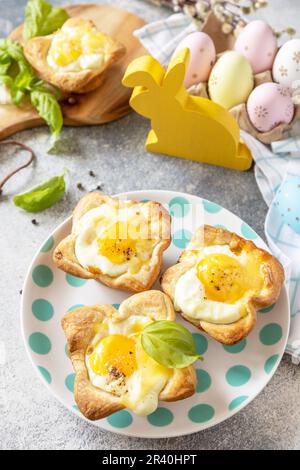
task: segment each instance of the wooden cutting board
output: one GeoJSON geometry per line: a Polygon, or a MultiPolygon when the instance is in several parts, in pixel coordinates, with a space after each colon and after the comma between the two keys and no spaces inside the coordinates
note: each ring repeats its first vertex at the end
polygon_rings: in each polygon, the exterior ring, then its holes
{"type": "MultiPolygon", "coordinates": [[[[115,120],[129,113],[131,109],[128,102],[131,94],[131,90],[122,86],[121,81],[128,64],[136,57],[147,53],[136,38],[132,34],[134,30],[142,27],[145,23],[142,19],[126,11],[106,5],[85,4],[87,5],[74,5],[66,7],[70,15],[92,20],[96,25],[98,29],[112,36],[125,45],[127,51],[125,56],[116,64],[107,70],[103,84],[96,90],[84,95],[74,95],[74,104],[70,105],[67,101],[61,102],[64,118],[64,124],[77,126],[101,124],[115,120]]],[[[0,140],[22,130],[39,126],[45,124],[30,104],[26,104],[21,107],[16,107],[12,105],[0,105],[0,140]]],[[[14,40],[22,40],[22,25],[11,33],[10,38],[14,40]]]]}

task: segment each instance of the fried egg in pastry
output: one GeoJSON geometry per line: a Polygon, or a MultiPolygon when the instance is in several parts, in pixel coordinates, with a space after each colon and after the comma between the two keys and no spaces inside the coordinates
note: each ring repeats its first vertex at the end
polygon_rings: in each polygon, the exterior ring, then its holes
{"type": "Polygon", "coordinates": [[[134,201],[123,201],[96,193],[88,193],[78,204],[74,211],[72,232],[66,239],[62,240],[55,250],[53,258],[56,265],[64,271],[79,277],[95,279],[111,287],[137,292],[149,289],[158,277],[161,266],[163,251],[170,245],[170,217],[166,210],[158,203],[150,201],[145,203],[134,201]]]}
{"type": "Polygon", "coordinates": [[[125,50],[124,46],[103,32],[99,32],[92,21],[79,18],[71,18],[65,22],[61,29],[49,36],[37,37],[30,39],[24,46],[24,52],[27,59],[37,72],[40,77],[61,90],[66,93],[85,93],[98,87],[101,83],[104,77],[104,72],[109,66],[117,61],[125,54],[125,50]]]}
{"type": "Polygon", "coordinates": [[[256,310],[273,304],[279,296],[284,279],[284,273],[281,264],[270,254],[264,250],[257,247],[252,241],[246,240],[227,230],[206,225],[197,230],[191,241],[181,256],[178,264],[170,268],[164,273],[161,283],[163,291],[169,295],[174,302],[175,310],[181,313],[184,318],[222,343],[227,344],[234,344],[247,336],[256,323],[256,310]]]}
{"type": "Polygon", "coordinates": [[[167,368],[159,364],[154,360],[143,350],[138,333],[148,324],[157,320],[175,320],[175,315],[171,301],[160,291],[149,291],[134,295],[122,303],[118,311],[109,305],[100,305],[78,308],[66,314],[61,322],[68,341],[68,346],[76,377],[74,390],[75,400],[84,416],[92,420],[99,419],[123,408],[128,408],[138,415],[145,416],[156,410],[159,399],[166,401],[176,401],[187,397],[195,393],[196,381],[195,372],[192,366],[180,369],[167,368]]]}

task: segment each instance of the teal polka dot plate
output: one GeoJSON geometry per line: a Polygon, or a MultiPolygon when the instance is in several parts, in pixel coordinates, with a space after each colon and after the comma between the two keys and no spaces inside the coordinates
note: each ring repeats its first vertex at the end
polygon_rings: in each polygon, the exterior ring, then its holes
{"type": "MultiPolygon", "coordinates": [[[[262,310],[257,316],[257,324],[247,339],[231,347],[224,347],[178,317],[178,321],[188,327],[193,334],[198,353],[203,356],[203,360],[195,364],[197,380],[196,392],[194,396],[176,403],[160,402],[156,411],[147,417],[138,417],[128,410],[122,410],[105,419],[90,423],[102,429],[131,436],[150,438],[161,438],[177,436],[197,432],[220,423],[239,411],[257,396],[271,378],[279,364],[284,351],[289,327],[288,302],[286,291],[283,290],[277,303],[271,308],[262,310]]],[[[92,280],[83,280],[66,274],[56,268],[52,261],[53,250],[60,240],[70,232],[72,219],[68,219],[48,236],[35,256],[30,267],[23,287],[22,304],[22,329],[26,348],[32,363],[39,377],[50,390],[71,412],[84,419],[75,403],[73,394],[75,378],[60,322],[64,313],[78,307],[100,303],[110,303],[116,308],[130,294],[109,288],[92,280]]],[[[165,253],[163,269],[175,263],[196,229],[204,223],[229,229],[265,248],[264,243],[250,226],[218,204],[188,194],[164,191],[138,191],[120,195],[120,197],[141,200],[156,200],[162,203],[172,215],[172,243],[165,253]]],[[[159,282],[153,287],[159,289],[159,282]]]]}

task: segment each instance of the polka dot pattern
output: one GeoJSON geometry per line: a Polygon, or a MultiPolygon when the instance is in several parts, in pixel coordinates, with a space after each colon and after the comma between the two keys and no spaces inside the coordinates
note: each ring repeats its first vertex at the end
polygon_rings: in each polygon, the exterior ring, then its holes
{"type": "Polygon", "coordinates": [[[74,391],[75,377],[75,373],[72,373],[68,375],[65,380],[65,384],[68,390],[73,393],[74,391]]]}
{"type": "Polygon", "coordinates": [[[172,423],[172,422],[174,418],[173,414],[169,409],[161,407],[158,407],[156,411],[151,414],[147,417],[149,423],[153,425],[154,426],[166,426],[172,423]]]}
{"type": "Polygon", "coordinates": [[[220,212],[222,209],[223,208],[219,205],[215,203],[211,202],[207,200],[203,200],[203,206],[206,212],[213,214],[220,212]]]}
{"type": "Polygon", "coordinates": [[[174,233],[172,237],[173,244],[178,248],[183,249],[181,250],[185,249],[189,242],[192,236],[191,232],[188,230],[182,229],[184,230],[179,230],[174,233]]]}
{"type": "Polygon", "coordinates": [[[73,287],[80,287],[87,283],[87,279],[83,279],[69,274],[66,274],[66,280],[69,285],[73,287]]]}
{"type": "Polygon", "coordinates": [[[184,217],[188,214],[190,207],[190,205],[187,199],[183,197],[174,197],[169,203],[169,210],[172,217],[180,218],[184,217]]]}
{"type": "Polygon", "coordinates": [[[120,411],[115,413],[108,417],[107,420],[110,425],[116,428],[125,428],[131,425],[133,420],[132,415],[126,410],[122,410],[120,411]]]}
{"type": "Polygon", "coordinates": [[[239,342],[234,345],[223,345],[224,350],[232,354],[236,354],[242,351],[243,351],[246,346],[246,339],[243,340],[239,342]]]}
{"type": "Polygon", "coordinates": [[[212,381],[211,377],[207,371],[203,369],[196,369],[197,384],[196,388],[196,392],[198,393],[202,393],[206,391],[210,388],[212,381]]]}
{"type": "Polygon", "coordinates": [[[270,306],[259,310],[260,311],[258,312],[263,314],[271,312],[275,306],[275,304],[274,304],[270,306]]]}
{"type": "MultiPolygon", "coordinates": [[[[256,326],[247,339],[232,346],[223,346],[193,327],[183,322],[192,332],[198,354],[203,355],[203,361],[198,361],[195,365],[196,379],[196,393],[187,400],[176,403],[161,402],[157,410],[147,417],[138,417],[129,410],[125,409],[93,424],[102,428],[142,437],[166,437],[170,435],[179,435],[183,432],[195,432],[212,425],[239,410],[256,396],[269,379],[278,365],[281,356],[287,328],[285,303],[280,300],[281,306],[275,305],[262,309],[259,313],[256,326]]],[[[69,227],[63,226],[47,239],[36,258],[30,275],[25,284],[23,298],[25,302],[23,316],[24,329],[33,362],[42,378],[62,401],[79,416],[81,415],[74,401],[74,390],[75,376],[69,358],[68,348],[60,325],[61,313],[95,303],[107,303],[118,309],[120,304],[114,302],[113,292],[102,284],[64,274],[54,267],[51,260],[51,250],[68,233],[69,227]]],[[[192,209],[198,226],[204,222],[219,228],[226,228],[256,242],[258,237],[250,227],[215,203],[176,193],[166,196],[162,192],[159,198],[152,193],[135,196],[136,200],[147,199],[160,201],[168,208],[173,218],[174,232],[172,236],[173,242],[168,250],[167,259],[168,264],[176,264],[179,251],[185,249],[195,228],[191,222],[192,209]]],[[[117,302],[129,295],[116,296],[117,302]]]]}
{"type": "Polygon", "coordinates": [[[54,240],[53,236],[50,236],[46,242],[44,244],[41,249],[41,252],[45,253],[50,251],[53,247],[54,245],[54,240]]]}
{"type": "Polygon", "coordinates": [[[51,303],[45,299],[36,299],[32,304],[32,312],[33,314],[38,320],[43,321],[47,321],[51,319],[53,317],[54,313],[54,309],[51,303]]]}
{"type": "Polygon", "coordinates": [[[233,399],[230,403],[228,407],[229,410],[231,411],[235,409],[241,405],[242,403],[248,399],[248,396],[246,395],[242,395],[233,399]]]}
{"type": "Polygon", "coordinates": [[[280,355],[276,354],[271,356],[270,356],[266,361],[264,365],[264,369],[267,374],[270,374],[277,362],[278,362],[279,356],[280,355]]]}
{"type": "Polygon", "coordinates": [[[250,226],[245,223],[242,223],[241,228],[241,232],[244,238],[245,237],[247,239],[252,240],[256,239],[258,236],[254,231],[253,229],[249,227],[250,226]]]}
{"type": "Polygon", "coordinates": [[[51,350],[52,345],[50,339],[45,334],[38,332],[33,332],[29,337],[28,342],[30,347],[33,352],[40,355],[44,355],[48,354],[51,350]]]}
{"type": "Polygon", "coordinates": [[[190,420],[195,423],[204,423],[212,419],[215,413],[214,409],[211,405],[207,404],[199,404],[195,406],[194,406],[189,410],[188,415],[190,420]]]}
{"type": "Polygon", "coordinates": [[[53,273],[51,269],[48,266],[44,265],[39,265],[34,268],[34,269],[32,273],[32,278],[34,282],[37,286],[45,288],[50,286],[53,281],[53,273]]]}
{"type": "Polygon", "coordinates": [[[196,349],[198,354],[203,355],[207,350],[208,346],[208,342],[207,338],[203,335],[198,333],[193,333],[192,335],[195,343],[196,345],[196,349]]]}
{"type": "Polygon", "coordinates": [[[267,346],[270,346],[275,344],[281,340],[282,334],[282,329],[280,325],[276,323],[271,323],[269,324],[268,324],[262,328],[259,335],[261,343],[267,346]]]}
{"type": "Polygon", "coordinates": [[[51,384],[52,380],[51,374],[50,373],[45,367],[39,366],[38,367],[38,368],[41,374],[48,384],[51,384]]]}
{"type": "Polygon", "coordinates": [[[244,385],[249,381],[251,376],[251,372],[249,368],[243,365],[237,365],[232,367],[227,371],[226,375],[226,379],[227,383],[233,387],[238,387],[244,385]]]}

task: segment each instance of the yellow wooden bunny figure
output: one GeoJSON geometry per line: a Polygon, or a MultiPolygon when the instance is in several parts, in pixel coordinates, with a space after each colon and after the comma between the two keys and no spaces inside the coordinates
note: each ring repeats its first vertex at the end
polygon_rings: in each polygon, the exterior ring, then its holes
{"type": "Polygon", "coordinates": [[[151,120],[152,129],[149,134],[146,143],[146,149],[151,152],[157,152],[245,171],[250,168],[252,161],[251,154],[247,146],[240,139],[240,134],[238,124],[231,114],[219,105],[207,99],[189,95],[183,85],[186,67],[189,59],[189,49],[183,49],[173,58],[166,72],[159,62],[150,56],[143,56],[136,59],[128,66],[123,79],[123,84],[134,89],[129,103],[136,112],[151,120]]]}

